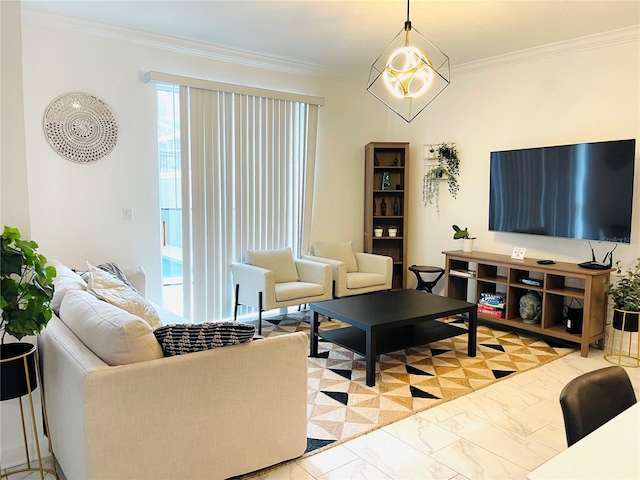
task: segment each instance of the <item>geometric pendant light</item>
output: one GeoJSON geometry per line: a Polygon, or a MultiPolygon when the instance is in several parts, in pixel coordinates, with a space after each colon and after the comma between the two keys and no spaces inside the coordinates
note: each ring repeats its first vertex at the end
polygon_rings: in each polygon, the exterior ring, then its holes
{"type": "Polygon", "coordinates": [[[406,121],[410,122],[450,84],[450,70],[449,57],[419,32],[412,28],[409,16],[409,0],[407,0],[407,19],[403,28],[376,60],[371,67],[367,90],[406,121]]]}

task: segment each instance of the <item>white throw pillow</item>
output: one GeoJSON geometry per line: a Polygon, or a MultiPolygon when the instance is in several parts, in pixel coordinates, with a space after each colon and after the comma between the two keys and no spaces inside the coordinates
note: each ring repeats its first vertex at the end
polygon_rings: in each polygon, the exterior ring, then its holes
{"type": "Polygon", "coordinates": [[[86,290],[87,284],[79,275],[63,264],[56,260],[49,260],[46,264],[56,267],[56,277],[53,279],[54,291],[53,297],[50,305],[55,314],[58,315],[63,298],[68,291],[75,290],[86,290]]]}
{"type": "Polygon", "coordinates": [[[120,280],[111,274],[87,262],[88,273],[87,290],[98,298],[121,308],[126,311],[143,319],[153,328],[157,328],[163,325],[157,313],[151,304],[132,288],[126,285],[120,280]]]}
{"type": "Polygon", "coordinates": [[[88,292],[84,291],[70,291],[64,296],[60,310],[60,318],[93,353],[108,365],[123,365],[163,358],[162,349],[155,337],[149,324],[140,318],[97,298],[88,292]]]}
{"type": "Polygon", "coordinates": [[[348,242],[339,243],[321,242],[315,242],[313,245],[313,254],[319,257],[331,259],[343,262],[346,266],[347,272],[357,272],[358,268],[356,258],[353,251],[352,242],[348,240],[348,242]]]}
{"type": "Polygon", "coordinates": [[[251,265],[269,270],[275,272],[275,283],[279,283],[299,281],[299,277],[291,249],[286,247],[286,249],[276,250],[252,251],[247,251],[246,258],[246,262],[251,265]]]}

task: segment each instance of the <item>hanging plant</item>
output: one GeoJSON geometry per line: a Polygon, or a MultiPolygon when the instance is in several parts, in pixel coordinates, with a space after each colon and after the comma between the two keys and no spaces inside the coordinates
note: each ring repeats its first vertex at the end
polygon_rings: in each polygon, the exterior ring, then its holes
{"type": "Polygon", "coordinates": [[[434,204],[439,215],[439,183],[446,179],[450,195],[455,199],[459,190],[459,186],[457,178],[459,174],[459,168],[460,162],[455,144],[450,144],[442,143],[438,148],[438,164],[429,169],[424,176],[423,181],[423,205],[434,204]]]}

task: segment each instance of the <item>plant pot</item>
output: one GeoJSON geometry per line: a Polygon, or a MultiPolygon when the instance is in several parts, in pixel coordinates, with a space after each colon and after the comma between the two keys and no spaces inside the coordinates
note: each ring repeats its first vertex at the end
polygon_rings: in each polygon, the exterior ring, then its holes
{"type": "Polygon", "coordinates": [[[614,307],[613,316],[613,328],[617,330],[623,330],[623,321],[624,323],[624,332],[638,332],[638,329],[640,312],[632,312],[616,309],[614,307]]]}
{"type": "Polygon", "coordinates": [[[381,228],[377,228],[375,229],[374,230],[374,237],[382,237],[383,233],[383,229],[381,228]]]}
{"type": "Polygon", "coordinates": [[[397,235],[397,229],[393,228],[390,228],[389,227],[388,232],[389,237],[396,237],[397,235]]]}
{"type": "Polygon", "coordinates": [[[464,239],[463,240],[463,252],[473,252],[474,238],[466,238],[464,239]]]}
{"type": "Polygon", "coordinates": [[[0,347],[0,399],[1,401],[17,398],[27,394],[30,391],[27,384],[27,376],[25,370],[25,357],[27,363],[26,367],[28,371],[31,390],[32,392],[37,386],[37,378],[35,362],[36,354],[36,349],[35,345],[29,343],[19,342],[5,344],[0,347]]]}

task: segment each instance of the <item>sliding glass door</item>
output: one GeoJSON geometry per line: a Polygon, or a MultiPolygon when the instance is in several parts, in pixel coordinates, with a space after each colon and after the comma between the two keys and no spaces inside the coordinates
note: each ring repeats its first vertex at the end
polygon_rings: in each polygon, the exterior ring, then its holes
{"type": "Polygon", "coordinates": [[[182,204],[181,179],[180,133],[179,87],[171,85],[158,84],[157,89],[157,100],[158,148],[160,181],[159,185],[161,218],[162,224],[162,267],[163,301],[164,307],[180,315],[183,315],[183,269],[182,246],[182,204]]]}

